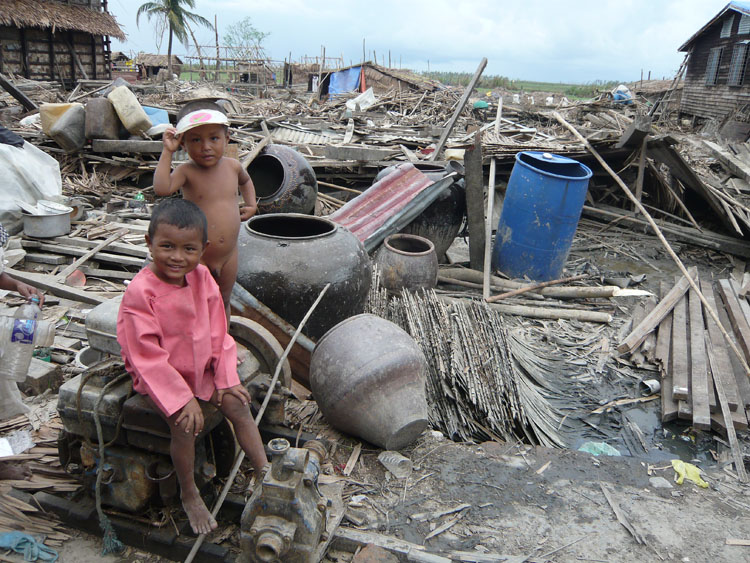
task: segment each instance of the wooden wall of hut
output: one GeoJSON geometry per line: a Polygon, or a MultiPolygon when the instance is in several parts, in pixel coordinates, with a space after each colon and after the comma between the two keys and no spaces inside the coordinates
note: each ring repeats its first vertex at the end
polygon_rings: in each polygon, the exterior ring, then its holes
{"type": "Polygon", "coordinates": [[[733,49],[735,44],[750,39],[748,35],[738,36],[739,14],[728,12],[725,16],[703,32],[694,42],[687,68],[679,112],[703,118],[723,118],[736,109],[750,103],[750,56],[745,59],[742,83],[738,86],[729,86],[728,83],[733,49]],[[716,85],[706,85],[706,75],[710,50],[715,47],[722,47],[716,85]],[[734,14],[733,28],[728,38],[719,38],[723,20],[734,14]]]}
{"type": "Polygon", "coordinates": [[[0,25],[0,73],[10,74],[36,80],[61,80],[66,87],[72,87],[78,79],[107,79],[111,77],[104,37],[81,32],[56,30],[53,34],[52,29],[21,28],[0,25]],[[75,50],[78,60],[71,54],[71,47],[75,50]]]}

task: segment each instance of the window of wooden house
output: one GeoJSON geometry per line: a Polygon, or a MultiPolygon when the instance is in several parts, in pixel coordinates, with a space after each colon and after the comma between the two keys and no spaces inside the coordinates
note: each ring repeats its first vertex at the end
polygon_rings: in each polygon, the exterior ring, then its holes
{"type": "Polygon", "coordinates": [[[750,34],[750,15],[742,14],[740,20],[738,30],[738,34],[743,35],[750,34]]]}
{"type": "Polygon", "coordinates": [[[723,49],[722,47],[715,47],[710,49],[708,59],[706,71],[705,84],[708,85],[713,85],[717,84],[719,66],[723,49]]]}
{"type": "Polygon", "coordinates": [[[724,21],[721,29],[720,38],[726,38],[730,37],[733,23],[734,19],[734,14],[724,21]]]}
{"type": "Polygon", "coordinates": [[[729,70],[728,85],[733,86],[739,86],[743,84],[747,59],[748,46],[746,42],[735,44],[733,51],[729,70]]]}

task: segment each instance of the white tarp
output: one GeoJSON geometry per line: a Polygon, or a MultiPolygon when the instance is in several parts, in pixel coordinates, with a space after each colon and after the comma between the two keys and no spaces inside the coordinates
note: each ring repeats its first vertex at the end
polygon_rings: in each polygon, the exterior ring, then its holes
{"type": "Polygon", "coordinates": [[[22,227],[21,209],[16,201],[21,201],[35,206],[39,199],[52,200],[62,195],[62,183],[58,161],[32,144],[25,142],[23,147],[19,148],[4,144],[0,144],[0,223],[11,233],[17,233],[22,227]]]}

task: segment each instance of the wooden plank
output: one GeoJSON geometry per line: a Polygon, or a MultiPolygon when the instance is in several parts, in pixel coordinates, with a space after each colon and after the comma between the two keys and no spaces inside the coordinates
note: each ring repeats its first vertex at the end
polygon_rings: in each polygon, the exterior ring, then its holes
{"type": "Polygon", "coordinates": [[[68,276],[78,268],[82,264],[94,255],[108,246],[128,232],[126,231],[128,230],[122,229],[116,232],[106,239],[95,246],[61,271],[56,277],[56,281],[64,283],[68,276]]]}
{"type": "Polygon", "coordinates": [[[35,274],[28,272],[24,272],[6,268],[5,272],[13,278],[24,282],[35,287],[48,291],[54,295],[75,301],[97,305],[109,300],[92,293],[87,292],[55,282],[52,276],[41,274],[35,274]]]}
{"type": "Polygon", "coordinates": [[[487,64],[487,58],[483,57],[475,73],[466,88],[461,98],[455,107],[454,112],[446,126],[441,134],[435,149],[428,160],[435,161],[439,157],[455,124],[463,110],[467,102],[483,71],[487,64]]]}
{"type": "MultiPolygon", "coordinates": [[[[730,358],[730,352],[718,326],[707,313],[704,317],[706,324],[711,344],[711,348],[714,358],[711,362],[711,371],[714,381],[714,387],[721,385],[728,405],[731,411],[736,411],[740,401],[736,382],[730,358]]],[[[701,290],[711,308],[717,311],[716,301],[711,280],[706,276],[701,276],[700,283],[701,290]]]]}
{"type": "Polygon", "coordinates": [[[690,288],[688,300],[690,335],[690,379],[693,426],[698,429],[709,430],[711,426],[708,394],[709,390],[707,373],[708,369],[705,342],[705,330],[702,311],[702,305],[697,292],[690,288]]]}
{"type": "Polygon", "coordinates": [[[630,147],[636,149],[641,146],[643,141],[651,131],[651,126],[652,118],[648,115],[636,114],[634,121],[630,124],[621,137],[614,148],[630,147]]]}
{"type": "Polygon", "coordinates": [[[742,310],[741,306],[729,280],[726,279],[718,281],[718,288],[728,314],[731,325],[739,345],[745,356],[746,361],[750,360],[750,325],[742,310]]]}
{"type": "Polygon", "coordinates": [[[51,265],[60,265],[68,263],[68,257],[55,254],[45,253],[26,253],[24,259],[25,261],[51,265]]]}
{"type": "MultiPolygon", "coordinates": [[[[47,243],[40,243],[37,241],[31,241],[23,240],[21,245],[25,248],[28,247],[55,253],[77,256],[84,256],[87,252],[85,249],[80,247],[73,247],[47,243]]],[[[96,260],[128,266],[132,266],[140,268],[143,264],[143,258],[100,252],[95,253],[96,260]]]]}
{"type": "MultiPolygon", "coordinates": [[[[130,256],[145,258],[148,256],[148,249],[145,244],[145,238],[144,244],[140,245],[114,242],[109,247],[111,251],[130,256]]],[[[99,241],[78,237],[55,237],[50,241],[67,246],[86,248],[91,248],[97,245],[99,241]]],[[[114,223],[111,225],[123,225],[118,228],[126,228],[132,232],[136,226],[118,223],[114,223]]],[[[147,233],[147,228],[144,228],[143,234],[147,233]]]]}
{"type": "Polygon", "coordinates": [[[29,98],[12,83],[0,72],[0,86],[5,90],[23,106],[28,111],[37,110],[39,109],[36,103],[29,98]]]}
{"type": "MultiPolygon", "coordinates": [[[[689,282],[687,278],[683,276],[651,312],[636,326],[617,348],[619,353],[626,353],[630,352],[640,345],[649,333],[657,327],[660,323],[674,307],[677,302],[684,296],[689,287],[689,282]]],[[[687,270],[692,278],[696,280],[697,274],[697,268],[692,267],[687,270]]]]}
{"type": "MultiPolygon", "coordinates": [[[[716,389],[721,409],[721,414],[717,413],[712,414],[711,424],[712,428],[717,422],[719,427],[723,426],[729,442],[739,480],[744,483],[748,481],[747,474],[745,470],[742,449],[739,444],[736,436],[735,429],[743,424],[743,418],[745,428],[747,428],[747,419],[743,410],[739,410],[734,412],[730,411],[725,392],[720,379],[717,377],[718,384],[716,389]]],[[[710,337],[710,335],[707,335],[709,339],[708,354],[709,365],[714,368],[716,358],[710,337]]]]}
{"type": "Polygon", "coordinates": [[[465,190],[467,221],[469,226],[469,230],[472,234],[469,239],[470,264],[472,269],[482,272],[484,259],[485,231],[484,183],[481,151],[481,135],[477,132],[472,146],[466,149],[464,160],[466,189],[465,190]]]}
{"type": "Polygon", "coordinates": [[[673,386],[672,391],[673,399],[685,401],[688,397],[688,386],[689,382],[688,369],[687,314],[687,298],[683,295],[675,305],[673,309],[672,342],[671,352],[672,380],[673,386]]]}
{"type": "Polygon", "coordinates": [[[86,266],[81,266],[79,269],[87,276],[91,278],[103,278],[110,279],[129,280],[134,278],[137,272],[131,272],[112,270],[94,268],[86,266]]]}
{"type": "Polygon", "coordinates": [[[162,141],[148,140],[117,140],[95,139],[92,142],[92,151],[96,153],[126,153],[149,154],[161,154],[163,147],[162,141]]]}
{"type": "MultiPolygon", "coordinates": [[[[728,349],[729,357],[738,391],[738,400],[739,402],[738,409],[750,408],[750,380],[745,374],[744,368],[739,360],[733,352],[728,349]]],[[[717,312],[718,316],[723,327],[728,333],[736,346],[737,340],[734,334],[728,314],[724,307],[718,307],[717,312]]]]}
{"type": "MultiPolygon", "coordinates": [[[[670,312],[660,323],[658,331],[657,344],[655,352],[655,359],[660,368],[662,388],[661,391],[661,417],[663,423],[677,418],[678,410],[678,406],[672,395],[672,380],[671,371],[672,371],[670,350],[671,346],[672,313],[670,312]]],[[[664,297],[668,292],[671,286],[666,282],[662,282],[660,289],[660,297],[664,297]]]]}

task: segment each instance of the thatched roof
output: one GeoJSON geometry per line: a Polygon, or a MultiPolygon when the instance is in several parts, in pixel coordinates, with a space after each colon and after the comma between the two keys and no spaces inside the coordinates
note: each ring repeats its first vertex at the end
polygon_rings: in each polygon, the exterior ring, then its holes
{"type": "MultiPolygon", "coordinates": [[[[168,55],[146,54],[140,53],[136,59],[139,64],[151,67],[162,67],[166,68],[168,65],[168,55]]],[[[172,65],[183,64],[183,62],[176,55],[172,55],[172,65]]]]}
{"type": "Polygon", "coordinates": [[[107,35],[125,41],[126,36],[114,17],[108,13],[77,5],[69,5],[53,0],[1,0],[0,5],[0,25],[14,26],[20,28],[35,27],[77,31],[97,35],[107,35]]]}

